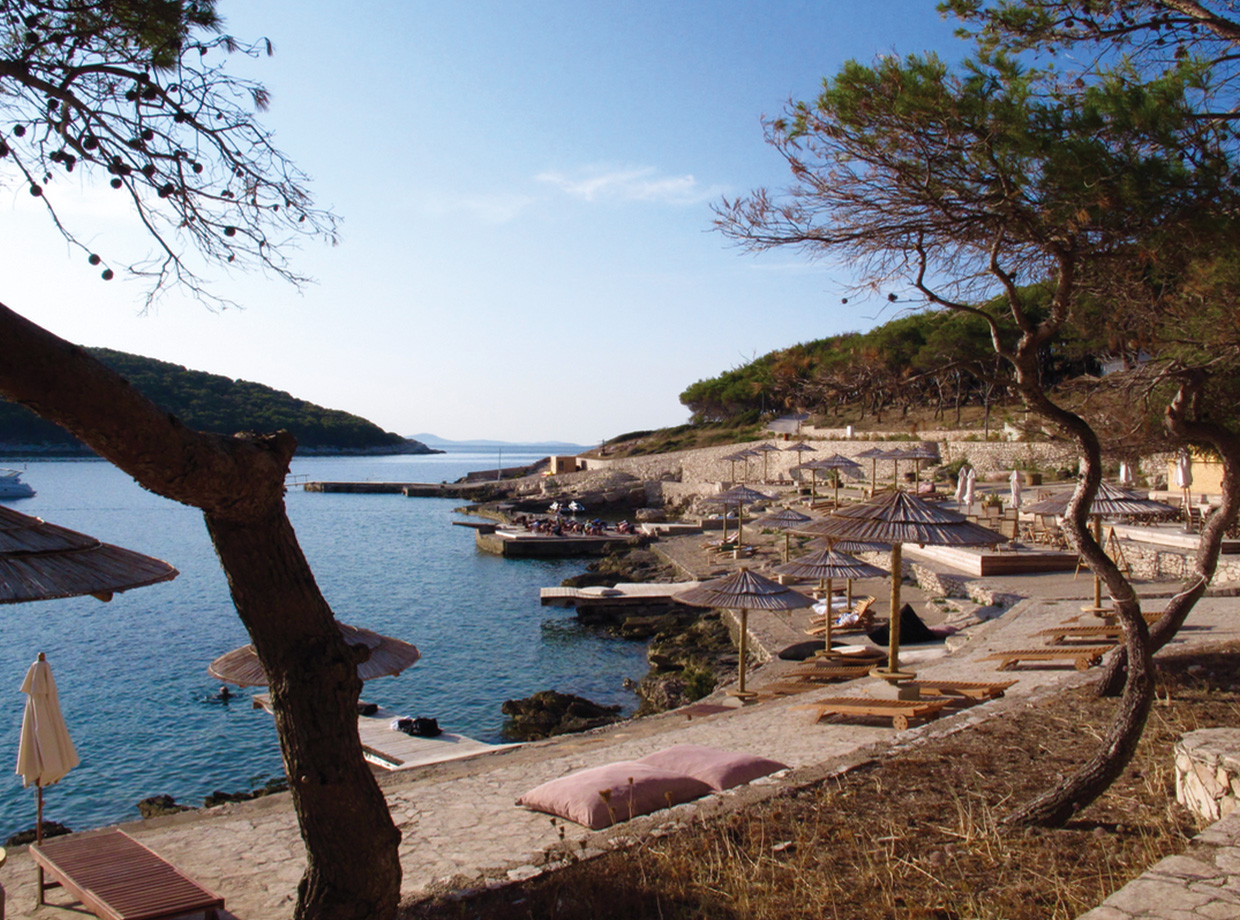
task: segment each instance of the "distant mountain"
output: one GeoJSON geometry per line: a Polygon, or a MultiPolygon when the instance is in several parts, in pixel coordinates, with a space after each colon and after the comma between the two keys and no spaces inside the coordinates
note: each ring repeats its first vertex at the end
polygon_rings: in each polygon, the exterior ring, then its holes
{"type": "Polygon", "coordinates": [[[570,453],[574,453],[590,449],[589,445],[574,444],[569,442],[557,441],[513,442],[481,439],[464,441],[445,439],[429,433],[419,433],[410,437],[431,447],[450,448],[498,448],[502,447],[521,448],[544,448],[562,450],[570,453]]]}
{"type": "MultiPolygon", "coordinates": [[[[420,454],[441,452],[382,429],[366,419],[338,410],[327,409],[264,385],[187,369],[178,365],[108,349],[87,348],[92,355],[127,379],[136,389],[191,428],[225,435],[245,431],[271,432],[284,429],[296,435],[300,452],[354,454],[420,454]]],[[[8,452],[89,453],[88,449],[68,433],[22,407],[0,399],[0,448],[8,452]]]]}

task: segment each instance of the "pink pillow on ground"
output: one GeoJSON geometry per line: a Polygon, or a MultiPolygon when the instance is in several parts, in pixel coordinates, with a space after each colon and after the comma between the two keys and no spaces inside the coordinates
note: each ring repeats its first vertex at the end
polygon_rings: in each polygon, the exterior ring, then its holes
{"type": "Polygon", "coordinates": [[[696,745],[677,745],[642,758],[635,762],[687,775],[706,783],[714,790],[721,791],[788,768],[785,764],[759,756],[727,751],[696,745]]]}
{"type": "Polygon", "coordinates": [[[692,777],[638,761],[623,761],[577,772],[565,777],[547,782],[524,794],[517,801],[518,805],[559,816],[596,830],[642,815],[704,796],[713,791],[708,784],[692,777]]]}

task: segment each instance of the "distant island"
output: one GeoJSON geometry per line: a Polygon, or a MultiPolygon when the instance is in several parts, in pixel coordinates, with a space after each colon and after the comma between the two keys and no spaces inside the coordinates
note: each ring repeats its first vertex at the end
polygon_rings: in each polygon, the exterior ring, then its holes
{"type": "MultiPolygon", "coordinates": [[[[298,454],[343,455],[412,454],[444,453],[419,441],[385,431],[368,420],[343,411],[328,409],[260,384],[189,369],[170,363],[104,348],[86,348],[94,357],[126,378],[139,391],[188,426],[198,430],[227,435],[248,431],[265,432],[288,430],[298,439],[298,454]]],[[[0,399],[0,455],[85,456],[93,452],[67,432],[21,406],[0,399]]]]}
{"type": "Polygon", "coordinates": [[[457,450],[513,449],[526,450],[535,448],[545,450],[549,453],[576,454],[591,449],[591,445],[583,445],[560,441],[530,441],[514,442],[482,439],[462,440],[453,440],[442,438],[430,433],[419,433],[409,437],[429,446],[457,450]]]}

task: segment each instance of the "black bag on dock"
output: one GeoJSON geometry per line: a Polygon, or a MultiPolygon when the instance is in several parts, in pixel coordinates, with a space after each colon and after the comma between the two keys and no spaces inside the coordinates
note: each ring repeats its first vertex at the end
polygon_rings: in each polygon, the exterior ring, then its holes
{"type": "Polygon", "coordinates": [[[422,737],[435,737],[442,733],[436,719],[430,718],[414,718],[412,721],[411,735],[422,737]]]}

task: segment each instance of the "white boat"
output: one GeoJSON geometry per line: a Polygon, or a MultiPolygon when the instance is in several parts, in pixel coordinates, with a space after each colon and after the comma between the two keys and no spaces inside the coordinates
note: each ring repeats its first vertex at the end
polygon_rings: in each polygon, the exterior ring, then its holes
{"type": "Polygon", "coordinates": [[[0,469],[0,500],[31,497],[37,493],[26,483],[21,480],[21,471],[15,470],[0,469]]]}

